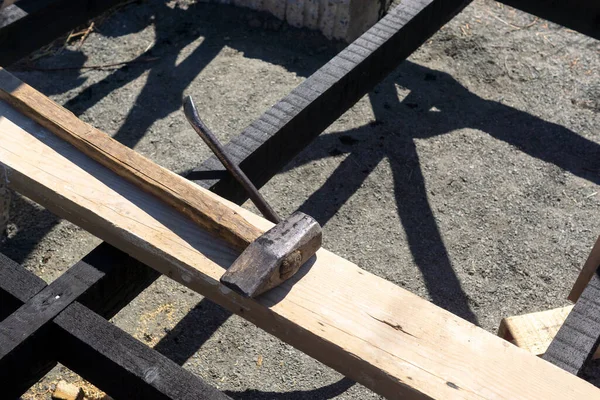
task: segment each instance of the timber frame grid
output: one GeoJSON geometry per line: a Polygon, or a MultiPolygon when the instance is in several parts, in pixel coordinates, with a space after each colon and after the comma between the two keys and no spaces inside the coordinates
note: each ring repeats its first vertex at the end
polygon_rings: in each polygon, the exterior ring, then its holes
{"type": "MultiPolygon", "coordinates": [[[[107,321],[159,277],[160,273],[104,242],[49,285],[0,253],[0,378],[4,398],[18,397],[59,362],[68,367],[115,398],[174,399],[215,399],[228,397],[156,351],[139,342],[107,321]]],[[[258,188],[263,186],[296,155],[454,16],[469,4],[471,0],[405,0],[390,10],[384,18],[260,117],[226,146],[229,152],[258,188]]],[[[0,65],[8,65],[63,33],[114,5],[120,1],[64,0],[21,0],[0,2],[0,65]],[[50,14],[57,21],[34,34],[24,32],[50,14]],[[17,37],[27,38],[20,42],[17,37]]],[[[600,39],[600,4],[583,0],[569,2],[533,0],[501,0],[506,4],[522,9],[600,39]]],[[[188,175],[189,179],[238,205],[247,199],[246,193],[224,170],[214,156],[188,175]]],[[[575,367],[566,366],[559,354],[575,347],[563,346],[547,359],[574,373],[578,372],[598,346],[598,326],[594,324],[589,345],[575,367]]],[[[598,306],[576,303],[587,310],[598,306]]],[[[416,397],[426,397],[423,393],[415,393],[416,397]]],[[[590,290],[597,290],[595,282],[590,290]]]]}

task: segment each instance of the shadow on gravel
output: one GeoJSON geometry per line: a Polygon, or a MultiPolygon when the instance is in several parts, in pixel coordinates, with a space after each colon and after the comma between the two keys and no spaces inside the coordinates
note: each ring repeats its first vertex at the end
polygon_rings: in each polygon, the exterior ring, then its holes
{"type": "Polygon", "coordinates": [[[38,207],[25,200],[22,196],[13,194],[12,199],[9,218],[9,230],[13,226],[17,227],[17,232],[9,232],[9,238],[4,242],[0,242],[0,252],[19,264],[23,263],[38,244],[60,221],[58,217],[46,210],[38,207]]]}
{"type": "Polygon", "coordinates": [[[600,172],[597,168],[600,151],[599,145],[566,128],[497,102],[482,99],[469,91],[448,74],[406,61],[369,95],[376,122],[349,131],[335,132],[318,137],[302,155],[288,166],[288,170],[316,160],[344,154],[348,155],[326,182],[303,203],[299,209],[313,216],[324,226],[359,188],[382,159],[388,158],[393,174],[398,212],[415,262],[421,271],[431,298],[434,303],[476,324],[477,320],[455,273],[427,198],[427,193],[414,140],[445,134],[461,128],[477,129],[514,146],[533,157],[543,160],[584,179],[600,185],[600,172]],[[409,95],[399,102],[395,84],[410,90],[409,95]]]}
{"type": "Polygon", "coordinates": [[[254,390],[248,390],[241,392],[226,391],[223,392],[234,399],[253,400],[275,400],[279,399],[286,400],[305,400],[320,399],[318,400],[330,399],[342,394],[355,384],[355,382],[347,378],[343,378],[337,382],[317,389],[301,391],[285,392],[266,392],[254,390]]]}
{"type": "Polygon", "coordinates": [[[232,313],[207,299],[204,298],[178,322],[178,324],[165,335],[154,347],[154,349],[166,356],[176,363],[182,365],[197,352],[208,339],[225,323],[232,313]]]}

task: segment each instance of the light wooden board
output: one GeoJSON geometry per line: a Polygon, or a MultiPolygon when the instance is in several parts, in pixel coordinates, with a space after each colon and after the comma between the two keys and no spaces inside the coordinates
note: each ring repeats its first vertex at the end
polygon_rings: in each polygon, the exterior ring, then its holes
{"type": "MultiPolygon", "coordinates": [[[[589,384],[403,289],[363,270],[348,261],[325,250],[319,251],[314,264],[304,268],[291,280],[256,300],[244,298],[219,284],[218,279],[236,256],[235,252],[173,209],[97,163],[4,103],[0,102],[0,168],[6,168],[9,186],[190,288],[206,296],[315,358],[388,398],[549,399],[600,399],[600,390],[589,384]]],[[[269,222],[211,194],[217,200],[235,210],[259,229],[270,228],[269,222]]],[[[190,184],[190,192],[203,190],[190,184]]]]}
{"type": "Polygon", "coordinates": [[[132,150],[116,141],[109,136],[79,119],[72,113],[55,103],[33,88],[23,83],[4,69],[0,68],[0,98],[50,131],[71,144],[86,155],[169,204],[193,220],[205,229],[224,239],[238,250],[243,250],[264,232],[251,225],[234,211],[201,192],[191,191],[189,183],[186,179],[159,166],[132,150]]]}
{"type": "MultiPolygon", "coordinates": [[[[546,351],[572,309],[573,305],[549,310],[509,317],[502,319],[497,335],[523,349],[524,349],[537,356],[542,356],[546,351]]],[[[600,358],[600,351],[596,351],[594,358],[600,358]]]]}
{"type": "Polygon", "coordinates": [[[599,236],[592,249],[570,293],[568,299],[573,302],[577,302],[594,273],[595,273],[600,265],[600,236],[599,236]]]}

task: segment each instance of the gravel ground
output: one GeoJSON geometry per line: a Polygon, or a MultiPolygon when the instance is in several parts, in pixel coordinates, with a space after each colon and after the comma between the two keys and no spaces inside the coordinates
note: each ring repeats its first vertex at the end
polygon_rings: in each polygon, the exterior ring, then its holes
{"type": "MultiPolygon", "coordinates": [[[[566,296],[600,230],[600,42],[488,0],[477,0],[437,34],[374,90],[343,116],[262,190],[265,196],[283,216],[301,208],[324,224],[325,246],[345,258],[495,333],[502,317],[566,306],[566,296]]],[[[344,47],[313,32],[290,28],[265,15],[220,5],[154,0],[128,5],[102,21],[80,47],[77,41],[32,63],[37,68],[65,68],[121,62],[143,55],[142,62],[110,70],[9,70],[85,120],[162,165],[177,172],[185,173],[210,155],[184,119],[180,106],[183,95],[193,94],[203,119],[226,142],[344,47]]],[[[375,394],[174,282],[161,278],[112,320],[118,326],[236,398],[252,399],[379,398],[375,394]]],[[[99,243],[97,239],[25,199],[14,195],[7,238],[0,250],[50,282],[99,243]]],[[[58,378],[79,379],[64,367],[58,367],[23,397],[44,399],[58,378]]],[[[598,368],[596,364],[587,372],[597,384],[598,368]]]]}

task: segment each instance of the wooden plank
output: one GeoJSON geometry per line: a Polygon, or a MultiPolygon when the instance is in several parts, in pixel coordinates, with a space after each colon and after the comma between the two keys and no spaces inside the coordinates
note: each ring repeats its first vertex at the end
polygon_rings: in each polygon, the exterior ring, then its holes
{"type": "Polygon", "coordinates": [[[597,351],[600,340],[600,278],[595,273],[586,287],[548,348],[543,357],[546,360],[575,375],[580,375],[587,363],[597,351]]]}
{"type": "MultiPolygon", "coordinates": [[[[39,341],[36,346],[31,348],[31,354],[36,355],[25,363],[18,361],[0,359],[0,380],[3,384],[2,395],[10,399],[17,398],[55,366],[56,362],[52,359],[51,347],[47,346],[47,342],[39,341]],[[4,383],[10,381],[10,387],[4,383]]],[[[44,288],[46,284],[42,279],[29,272],[0,253],[0,321],[5,318],[44,288]]],[[[48,335],[47,339],[52,339],[48,335]]]]}
{"type": "MultiPolygon", "coordinates": [[[[355,265],[325,250],[319,250],[314,264],[302,269],[294,278],[256,300],[245,298],[219,284],[219,277],[237,256],[233,250],[201,229],[183,215],[97,163],[4,103],[0,103],[0,162],[7,170],[11,187],[116,246],[163,273],[247,319],[260,327],[353,379],[389,398],[591,398],[600,398],[600,391],[589,383],[579,379],[387,281],[362,270],[355,265]]],[[[218,201],[231,208],[262,230],[273,226],[269,222],[211,194],[218,201]]],[[[191,192],[203,190],[189,183],[191,192]]]]}
{"type": "Polygon", "coordinates": [[[0,98],[64,140],[70,143],[86,155],[159,198],[190,218],[206,230],[225,240],[239,250],[243,250],[263,233],[234,211],[202,192],[189,190],[191,186],[186,179],[170,171],[160,167],[138,153],[128,148],[104,133],[77,118],[74,114],[60,106],[36,90],[25,84],[0,67],[0,98]]]}
{"type": "Polygon", "coordinates": [[[34,296],[46,286],[46,283],[40,278],[34,275],[26,275],[21,273],[20,268],[22,268],[0,252],[0,286],[4,295],[3,300],[0,304],[0,315],[6,314],[7,312],[12,313],[17,307],[10,309],[5,301],[9,298],[21,304],[27,301],[34,296]]]}
{"type": "MultiPolygon", "coordinates": [[[[573,306],[567,306],[559,308],[504,318],[502,320],[499,327],[498,336],[524,349],[537,356],[542,356],[546,351],[567,317],[573,306]]],[[[600,351],[597,350],[594,354],[593,358],[600,358],[600,351]]]]}
{"type": "Polygon", "coordinates": [[[19,348],[25,347],[24,343],[36,334],[42,334],[42,329],[57,315],[101,278],[104,274],[83,262],[81,262],[72,267],[4,320],[0,322],[0,360],[5,359],[9,353],[14,352],[19,348]]]}
{"type": "MultiPolygon", "coordinates": [[[[228,153],[257,187],[261,187],[322,132],[390,73],[404,60],[457,13],[469,4],[471,0],[404,0],[380,21],[280,101],[268,110],[238,136],[226,145],[228,153]]],[[[217,182],[214,171],[224,171],[216,157],[212,157],[191,174],[197,183],[216,192],[234,202],[244,202],[248,197],[236,180],[225,174],[217,182]]]]}
{"type": "Polygon", "coordinates": [[[54,40],[88,21],[124,1],[125,0],[20,0],[15,4],[11,4],[0,10],[0,66],[8,66],[54,40]]]}
{"type": "MultiPolygon", "coordinates": [[[[225,399],[229,398],[162,355],[136,340],[77,301],[71,304],[52,321],[47,332],[39,332],[27,342],[29,348],[28,355],[21,350],[19,356],[25,355],[26,359],[0,359],[0,380],[3,384],[3,398],[15,398],[19,396],[59,361],[116,398],[140,398],[156,400],[205,399],[225,399]]],[[[40,294],[49,288],[39,290],[46,285],[41,279],[5,257],[0,257],[0,298],[6,293],[15,293],[17,300],[23,303],[33,300],[36,289],[40,294]],[[30,291],[23,284],[35,288],[30,291]],[[15,282],[3,279],[12,278],[15,282]]],[[[119,252],[104,243],[86,257],[88,268],[94,268],[97,263],[105,265],[116,257],[124,261],[128,258],[119,256],[119,252]]],[[[114,269],[102,279],[95,283],[90,290],[99,290],[105,297],[104,301],[111,297],[114,290],[102,291],[108,287],[102,284],[108,276],[117,276],[119,270],[127,269],[128,265],[113,264],[114,269]]],[[[105,268],[101,265],[96,272],[102,274],[105,268]]],[[[7,305],[0,302],[0,311],[7,305]]]]}
{"type": "Polygon", "coordinates": [[[573,306],[568,306],[560,308],[538,312],[504,318],[501,321],[498,333],[498,336],[510,342],[519,347],[524,349],[537,356],[543,355],[566,318],[573,306]]]}
{"type": "Polygon", "coordinates": [[[573,302],[577,302],[588,283],[597,271],[600,264],[600,236],[599,236],[592,249],[577,279],[568,296],[568,299],[573,302]]]}
{"type": "Polygon", "coordinates": [[[503,3],[548,20],[580,32],[584,34],[600,40],[600,2],[596,0],[572,0],[568,1],[558,0],[499,0],[503,3]]]}
{"type": "Polygon", "coordinates": [[[53,320],[63,346],[58,355],[60,362],[97,386],[116,399],[189,400],[223,400],[231,398],[212,387],[199,378],[162,355],[76,302],[66,309],[53,320]]]}
{"type": "MultiPolygon", "coordinates": [[[[122,300],[129,299],[130,294],[136,294],[146,287],[145,281],[153,281],[158,275],[157,273],[137,272],[144,266],[136,260],[129,257],[105,243],[97,248],[55,280],[28,300],[22,306],[0,322],[0,364],[4,364],[9,353],[16,352],[27,353],[30,346],[27,342],[31,340],[34,335],[41,335],[42,330],[61,312],[70,304],[78,300],[109,317],[126,303],[122,300]],[[138,280],[128,288],[127,292],[121,293],[124,282],[129,281],[133,274],[138,280]],[[97,268],[98,263],[103,266],[97,268]]],[[[9,275],[11,270],[12,274],[3,278],[14,279],[17,274],[11,269],[7,269],[2,275],[9,275]]],[[[22,356],[11,356],[15,360],[20,360],[26,358],[22,356]]]]}
{"type": "MultiPolygon", "coordinates": [[[[95,268],[97,273],[104,276],[80,296],[78,300],[105,318],[112,317],[158,277],[159,273],[104,242],[82,260],[89,267],[95,268]]],[[[0,381],[12,383],[3,387],[3,394],[9,398],[17,398],[56,365],[55,351],[58,341],[52,336],[53,330],[44,332],[37,332],[35,338],[21,337],[21,344],[7,356],[0,357],[0,381]]],[[[11,260],[0,254],[0,319],[1,321],[39,293],[47,285],[44,281],[33,274],[26,271],[11,260]]],[[[61,286],[70,287],[67,282],[61,286]]]]}

